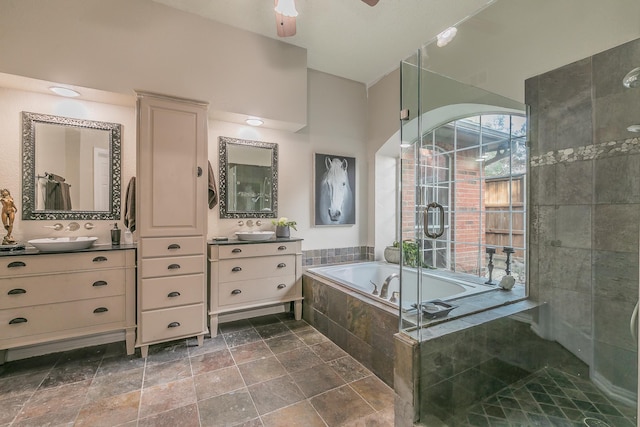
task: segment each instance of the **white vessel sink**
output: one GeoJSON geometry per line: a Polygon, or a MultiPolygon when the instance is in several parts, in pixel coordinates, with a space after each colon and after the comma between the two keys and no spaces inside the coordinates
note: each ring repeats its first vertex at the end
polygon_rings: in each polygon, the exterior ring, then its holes
{"type": "Polygon", "coordinates": [[[273,231],[251,231],[249,232],[237,232],[235,233],[238,239],[238,240],[249,241],[258,241],[269,240],[274,236],[275,232],[273,231]]]}
{"type": "Polygon", "coordinates": [[[45,238],[29,240],[28,243],[43,252],[58,252],[85,249],[91,247],[98,238],[96,237],[60,237],[56,238],[45,238]]]}

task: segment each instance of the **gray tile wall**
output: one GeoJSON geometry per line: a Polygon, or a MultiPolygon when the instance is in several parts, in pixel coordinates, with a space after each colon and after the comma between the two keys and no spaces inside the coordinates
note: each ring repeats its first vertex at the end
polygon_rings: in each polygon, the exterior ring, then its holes
{"type": "Polygon", "coordinates": [[[359,261],[374,261],[374,248],[367,246],[357,246],[355,247],[332,248],[309,250],[303,251],[303,266],[315,266],[329,264],[341,263],[359,261]]]}
{"type": "Polygon", "coordinates": [[[629,332],[629,320],[638,296],[638,256],[640,213],[640,138],[625,129],[630,125],[639,123],[640,89],[626,89],[621,80],[627,72],[640,65],[640,39],[526,80],[525,101],[531,108],[530,239],[530,295],[542,301],[549,301],[554,338],[591,366],[592,374],[597,374],[618,387],[635,393],[637,378],[637,347],[629,332]]]}
{"type": "Polygon", "coordinates": [[[376,307],[311,277],[304,274],[303,279],[303,316],[306,321],[338,345],[389,385],[393,388],[394,350],[393,335],[399,331],[398,316],[376,307]]]}

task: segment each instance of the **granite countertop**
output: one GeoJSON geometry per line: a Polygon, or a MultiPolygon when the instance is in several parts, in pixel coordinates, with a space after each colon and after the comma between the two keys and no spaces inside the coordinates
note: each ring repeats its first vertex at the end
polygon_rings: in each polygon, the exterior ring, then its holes
{"type": "Polygon", "coordinates": [[[136,244],[123,244],[115,246],[108,243],[106,244],[95,244],[89,248],[69,251],[42,252],[35,248],[28,245],[25,249],[17,250],[10,250],[0,251],[0,257],[9,256],[41,255],[42,254],[70,253],[89,252],[93,252],[110,251],[119,250],[136,249],[136,244]]]}
{"type": "Polygon", "coordinates": [[[232,245],[253,244],[276,243],[281,243],[298,241],[302,241],[302,238],[272,238],[272,239],[257,241],[247,241],[235,239],[221,240],[210,239],[206,242],[210,245],[232,245]]]}

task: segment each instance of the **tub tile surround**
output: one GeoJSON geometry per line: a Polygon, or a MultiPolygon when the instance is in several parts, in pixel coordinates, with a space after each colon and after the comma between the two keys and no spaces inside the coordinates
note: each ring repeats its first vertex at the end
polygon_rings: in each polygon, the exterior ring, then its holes
{"type": "Polygon", "coordinates": [[[374,260],[374,248],[369,246],[357,246],[353,247],[331,248],[322,249],[306,250],[302,250],[303,258],[303,266],[307,267],[331,264],[374,260]]]}
{"type": "Polygon", "coordinates": [[[540,264],[530,271],[530,295],[540,301],[548,301],[550,306],[551,336],[590,366],[592,379],[610,392],[631,400],[636,400],[637,362],[637,346],[629,332],[629,320],[638,296],[638,254],[640,213],[640,139],[627,131],[627,126],[637,123],[638,89],[627,89],[622,84],[622,79],[628,71],[638,66],[637,61],[640,56],[640,38],[528,80],[525,84],[525,101],[531,108],[531,164],[530,209],[531,215],[529,265],[540,264]]]}

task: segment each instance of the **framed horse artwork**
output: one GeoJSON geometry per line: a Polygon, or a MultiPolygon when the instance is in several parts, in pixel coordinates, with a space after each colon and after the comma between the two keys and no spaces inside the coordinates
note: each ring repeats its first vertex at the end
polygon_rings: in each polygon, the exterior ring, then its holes
{"type": "Polygon", "coordinates": [[[338,155],[314,153],[314,196],[315,226],[342,225],[355,225],[355,196],[356,158],[338,155]]]}

